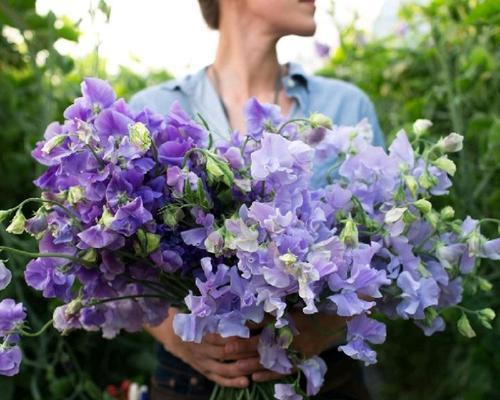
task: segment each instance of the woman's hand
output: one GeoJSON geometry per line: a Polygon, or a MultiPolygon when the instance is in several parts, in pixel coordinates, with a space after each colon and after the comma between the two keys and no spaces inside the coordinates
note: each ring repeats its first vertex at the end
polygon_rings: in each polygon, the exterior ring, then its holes
{"type": "Polygon", "coordinates": [[[170,308],[168,317],[163,323],[155,327],[146,327],[147,331],[155,337],[171,353],[214,382],[222,386],[240,388],[246,388],[250,383],[250,375],[267,372],[260,364],[257,349],[259,337],[258,335],[245,339],[235,337],[224,338],[216,334],[206,334],[201,343],[185,342],[174,333],[172,324],[174,316],[178,311],[174,308],[170,308]]]}

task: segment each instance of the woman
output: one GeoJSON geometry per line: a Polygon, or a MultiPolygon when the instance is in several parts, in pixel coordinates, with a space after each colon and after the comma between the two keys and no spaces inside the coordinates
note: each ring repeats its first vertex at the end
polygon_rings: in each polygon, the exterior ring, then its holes
{"type": "MultiPolygon", "coordinates": [[[[173,101],[179,101],[182,107],[192,115],[201,114],[220,138],[227,137],[232,130],[246,131],[243,109],[247,100],[253,96],[263,103],[274,103],[280,106],[283,113],[291,118],[307,116],[312,112],[320,112],[327,115],[338,125],[353,125],[366,117],[373,127],[375,144],[383,145],[383,140],[373,106],[365,94],[353,85],[336,80],[309,76],[296,64],[279,65],[275,46],[281,37],[292,34],[304,36],[312,36],[317,28],[314,19],[315,5],[313,0],[199,0],[203,16],[210,27],[219,30],[220,35],[215,60],[212,64],[193,75],[143,90],[132,98],[131,105],[136,111],[146,107],[160,113],[167,113],[173,101]]],[[[201,344],[184,343],[173,333],[172,322],[176,310],[171,309],[168,318],[159,326],[146,328],[161,344],[159,352],[160,365],[153,378],[152,391],[153,400],[183,399],[207,399],[214,382],[224,386],[244,388],[249,385],[251,380],[260,382],[276,379],[279,375],[260,366],[257,351],[258,333],[249,339],[231,338],[224,339],[217,335],[207,335],[201,344]]],[[[323,332],[337,330],[346,324],[342,318],[324,315],[310,316],[297,315],[295,319],[300,334],[294,341],[295,348],[306,355],[321,354],[329,366],[323,393],[317,399],[369,399],[368,394],[363,384],[359,366],[336,350],[335,346],[341,338],[323,332]]],[[[315,166],[315,185],[325,185],[325,174],[331,163],[315,166]]]]}

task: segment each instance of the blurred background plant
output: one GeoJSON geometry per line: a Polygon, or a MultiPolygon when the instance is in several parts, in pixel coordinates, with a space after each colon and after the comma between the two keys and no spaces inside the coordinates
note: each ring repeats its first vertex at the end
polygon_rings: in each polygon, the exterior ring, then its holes
{"type": "MultiPolygon", "coordinates": [[[[8,208],[34,192],[34,186],[31,182],[41,171],[29,155],[36,141],[40,139],[46,126],[52,121],[61,120],[63,111],[80,92],[80,83],[85,76],[99,76],[112,82],[118,96],[127,98],[142,88],[172,78],[167,71],[156,71],[143,75],[138,75],[128,68],[122,67],[113,75],[106,74],[105,60],[99,56],[99,41],[93,52],[84,58],[75,60],[58,52],[54,47],[55,41],[64,40],[76,42],[79,38],[79,22],[74,22],[50,12],[45,15],[37,13],[35,0],[0,0],[0,119],[1,133],[0,179],[1,209],[8,208]]],[[[76,332],[64,338],[49,330],[47,334],[24,342],[23,349],[27,356],[21,374],[13,378],[0,378],[1,400],[102,399],[104,390],[109,383],[118,384],[127,378],[139,382],[146,382],[154,364],[152,341],[148,335],[121,335],[115,342],[102,339],[99,334],[84,334],[76,332]]],[[[50,318],[56,302],[47,307],[47,301],[40,302],[37,294],[20,284],[22,268],[28,260],[10,255],[10,264],[15,278],[7,291],[1,294],[15,297],[28,306],[31,326],[37,331],[50,318]]],[[[30,250],[36,245],[30,240],[20,241],[5,233],[4,227],[0,225],[0,243],[30,250]]],[[[88,12],[108,18],[111,10],[103,0],[88,12]]]]}
{"type": "MultiPolygon", "coordinates": [[[[372,39],[356,27],[356,21],[346,27],[340,27],[340,45],[318,74],[351,81],[366,91],[376,105],[382,128],[390,140],[402,126],[411,132],[411,122],[418,118],[433,120],[433,136],[438,137],[454,131],[465,135],[464,149],[455,160],[457,167],[453,190],[446,201],[451,201],[458,217],[500,217],[500,93],[500,2],[496,0],[434,0],[427,2],[407,2],[399,11],[400,20],[391,34],[372,39]]],[[[378,390],[380,399],[435,400],[462,399],[467,400],[500,399],[500,320],[497,319],[491,331],[475,324],[478,336],[470,340],[461,337],[454,327],[431,338],[424,337],[419,329],[400,323],[390,324],[388,345],[383,347],[378,368],[381,384],[378,390]]],[[[465,297],[470,308],[480,308],[489,303],[500,315],[500,271],[497,265],[490,264],[482,266],[494,288],[483,282],[469,282],[465,297]]],[[[491,235],[498,235],[498,226],[491,224],[484,230],[491,235]]]]}
{"type": "MultiPolygon", "coordinates": [[[[410,130],[411,122],[418,118],[431,119],[434,123],[432,131],[436,137],[455,131],[465,135],[465,150],[456,160],[458,168],[455,188],[449,197],[459,217],[500,217],[500,98],[500,2],[496,0],[432,0],[428,1],[406,1],[393,32],[382,37],[372,37],[358,28],[356,20],[346,26],[338,26],[340,44],[329,56],[319,74],[353,82],[366,91],[376,105],[383,130],[390,140],[401,126],[410,130]]],[[[113,74],[106,73],[106,60],[100,52],[100,40],[96,39],[94,51],[82,58],[73,59],[58,52],[53,44],[62,40],[77,42],[80,36],[79,23],[51,13],[39,15],[35,0],[0,0],[0,137],[2,149],[0,160],[0,208],[7,208],[33,192],[32,179],[40,173],[29,153],[49,122],[61,119],[62,112],[78,94],[82,78],[90,75],[109,79],[119,96],[127,98],[144,87],[170,79],[171,75],[162,69],[139,74],[123,66],[113,74]]],[[[383,347],[373,383],[378,399],[419,400],[459,400],[500,399],[500,323],[497,319],[491,331],[473,323],[478,336],[471,340],[461,337],[454,327],[429,339],[410,324],[394,323],[389,326],[389,344],[383,347]]],[[[148,335],[123,335],[113,341],[102,340],[99,334],[76,333],[63,337],[51,333],[32,340],[25,340],[23,349],[27,356],[21,374],[14,378],[0,378],[1,399],[101,399],[107,384],[119,385],[126,379],[146,384],[154,363],[153,344],[148,335]]],[[[500,271],[491,264],[482,267],[494,286],[490,291],[486,282],[468,282],[467,303],[472,309],[492,305],[500,313],[500,271]]],[[[48,307],[15,279],[6,296],[14,296],[30,306],[30,323],[36,330],[48,319],[55,304],[48,307]]],[[[88,10],[91,17],[109,20],[112,12],[106,1],[100,0],[88,10]]],[[[26,259],[11,257],[18,267],[13,273],[19,278],[26,259]]],[[[35,244],[27,239],[14,245],[31,249],[35,244]]],[[[12,241],[0,225],[0,242],[12,241]]],[[[490,235],[497,233],[497,226],[484,226],[490,235]]]]}

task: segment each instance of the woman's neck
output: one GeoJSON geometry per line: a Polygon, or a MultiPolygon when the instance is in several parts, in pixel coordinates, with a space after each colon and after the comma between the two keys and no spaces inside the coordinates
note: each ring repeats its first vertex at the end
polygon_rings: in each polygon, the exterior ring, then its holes
{"type": "Polygon", "coordinates": [[[229,24],[221,26],[218,47],[213,65],[220,80],[220,89],[226,100],[239,102],[255,96],[264,102],[272,102],[276,85],[276,80],[281,74],[281,67],[277,59],[276,44],[278,39],[268,34],[264,30],[254,26],[252,27],[245,26],[244,21],[240,24],[229,24]],[[251,36],[247,32],[252,32],[251,36]]]}

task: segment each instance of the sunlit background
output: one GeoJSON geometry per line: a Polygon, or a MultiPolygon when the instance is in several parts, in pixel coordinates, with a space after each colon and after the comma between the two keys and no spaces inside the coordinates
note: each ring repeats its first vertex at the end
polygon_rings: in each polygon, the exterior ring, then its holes
{"type": "MultiPolygon", "coordinates": [[[[93,17],[89,10],[95,9],[98,0],[39,0],[36,5],[41,14],[51,11],[60,16],[64,15],[75,21],[80,21],[79,27],[82,34],[77,44],[62,40],[56,44],[56,48],[65,54],[80,57],[93,51],[96,43],[100,43],[100,52],[106,56],[108,72],[114,73],[121,64],[139,72],[163,68],[177,76],[192,72],[211,62],[215,52],[217,33],[206,26],[203,20],[196,0],[143,0],[139,1],[125,0],[111,0],[107,2],[112,10],[108,24],[101,13],[93,17]]],[[[315,54],[314,43],[319,42],[334,47],[338,44],[338,33],[332,17],[332,3],[335,4],[335,20],[341,23],[349,23],[356,13],[359,17],[359,27],[374,35],[383,35],[396,28],[396,9],[401,0],[318,0],[316,18],[319,27],[314,38],[287,37],[279,43],[279,57],[282,62],[293,60],[301,63],[307,70],[312,71],[322,63],[315,54]]]]}

